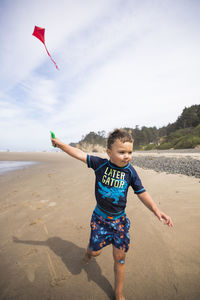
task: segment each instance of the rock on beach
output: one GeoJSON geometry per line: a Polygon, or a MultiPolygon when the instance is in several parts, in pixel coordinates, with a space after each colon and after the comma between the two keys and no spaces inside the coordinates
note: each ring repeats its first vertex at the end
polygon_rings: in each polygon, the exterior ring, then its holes
{"type": "Polygon", "coordinates": [[[152,169],[158,172],[164,172],[172,174],[181,174],[189,176],[193,176],[197,178],[200,178],[200,160],[191,158],[192,157],[185,157],[179,158],[175,157],[157,156],[146,155],[144,156],[137,156],[133,157],[132,162],[133,165],[140,167],[144,169],[152,169]]]}

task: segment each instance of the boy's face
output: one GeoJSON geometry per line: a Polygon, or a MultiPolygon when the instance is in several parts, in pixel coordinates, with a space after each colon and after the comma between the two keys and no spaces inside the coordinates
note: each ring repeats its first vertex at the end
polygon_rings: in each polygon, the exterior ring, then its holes
{"type": "Polygon", "coordinates": [[[110,158],[111,163],[112,163],[118,166],[119,167],[124,167],[131,161],[132,157],[133,147],[133,143],[129,142],[122,142],[118,139],[112,144],[111,149],[107,149],[107,153],[110,158]]]}

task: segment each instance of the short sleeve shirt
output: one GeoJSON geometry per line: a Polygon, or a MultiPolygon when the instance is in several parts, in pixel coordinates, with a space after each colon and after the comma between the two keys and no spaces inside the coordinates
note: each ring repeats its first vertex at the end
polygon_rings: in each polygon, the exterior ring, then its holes
{"type": "Polygon", "coordinates": [[[118,167],[110,162],[110,160],[101,158],[96,156],[87,155],[87,163],[88,167],[93,169],[95,173],[96,177],[95,188],[95,195],[98,207],[104,212],[110,215],[119,215],[125,210],[127,199],[127,194],[129,186],[131,186],[136,194],[139,194],[145,192],[145,190],[137,173],[133,166],[130,164],[124,167],[118,167]]]}

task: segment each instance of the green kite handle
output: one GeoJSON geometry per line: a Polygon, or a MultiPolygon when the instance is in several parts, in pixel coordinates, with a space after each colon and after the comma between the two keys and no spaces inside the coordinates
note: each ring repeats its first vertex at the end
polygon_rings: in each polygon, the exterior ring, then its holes
{"type": "MultiPolygon", "coordinates": [[[[55,133],[51,131],[50,130],[51,136],[54,140],[55,138],[55,133]]],[[[56,147],[56,145],[53,146],[56,147]]]]}
{"type": "Polygon", "coordinates": [[[54,140],[55,138],[55,133],[51,131],[50,130],[51,136],[54,140]]]}

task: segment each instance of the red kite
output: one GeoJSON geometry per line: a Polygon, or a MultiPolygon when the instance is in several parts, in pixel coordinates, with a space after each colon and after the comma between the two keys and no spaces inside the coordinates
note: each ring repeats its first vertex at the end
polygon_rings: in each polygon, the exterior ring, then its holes
{"type": "Polygon", "coordinates": [[[58,70],[59,70],[59,69],[56,63],[52,58],[50,54],[47,49],[45,42],[45,28],[43,28],[35,26],[34,31],[32,35],[39,39],[44,45],[47,52],[47,53],[52,61],[55,65],[58,70]]]}

